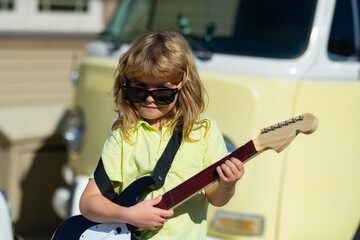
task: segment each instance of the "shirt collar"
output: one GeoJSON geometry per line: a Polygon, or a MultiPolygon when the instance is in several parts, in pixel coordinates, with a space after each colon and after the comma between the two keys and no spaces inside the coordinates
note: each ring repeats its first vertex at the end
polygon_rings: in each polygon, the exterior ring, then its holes
{"type": "MultiPolygon", "coordinates": [[[[139,127],[143,125],[144,127],[149,128],[154,128],[150,126],[149,123],[142,119],[140,119],[137,124],[135,129],[137,130],[139,127]]],[[[163,130],[166,131],[168,128],[171,122],[170,120],[169,122],[168,122],[163,126],[163,130]]]]}

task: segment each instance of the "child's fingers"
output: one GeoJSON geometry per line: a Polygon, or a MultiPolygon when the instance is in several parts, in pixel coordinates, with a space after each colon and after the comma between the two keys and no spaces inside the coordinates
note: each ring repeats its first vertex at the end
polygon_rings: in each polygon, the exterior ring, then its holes
{"type": "MultiPolygon", "coordinates": [[[[167,222],[167,218],[171,217],[174,213],[173,210],[167,210],[154,207],[156,208],[156,214],[162,218],[166,218],[165,219],[167,222]]],[[[152,205],[154,206],[156,205],[161,201],[162,197],[161,195],[152,200],[152,205]]]]}
{"type": "Polygon", "coordinates": [[[231,179],[232,178],[239,172],[239,169],[237,167],[232,161],[228,160],[224,163],[226,164],[222,164],[222,168],[225,173],[226,177],[231,179]]]}
{"type": "Polygon", "coordinates": [[[167,219],[173,215],[173,211],[171,210],[161,210],[160,214],[159,212],[160,217],[161,217],[167,220],[167,219]]]}
{"type": "Polygon", "coordinates": [[[233,164],[237,167],[239,171],[243,171],[243,164],[240,160],[233,157],[230,159],[233,164]]]}
{"type": "Polygon", "coordinates": [[[217,172],[219,176],[219,178],[225,181],[227,180],[227,177],[224,175],[222,166],[218,166],[216,169],[217,172]]]}
{"type": "Polygon", "coordinates": [[[153,206],[154,206],[160,203],[160,202],[162,198],[161,194],[160,196],[157,197],[153,199],[149,200],[149,203],[153,206]]]}
{"type": "Polygon", "coordinates": [[[243,164],[240,160],[235,158],[231,158],[232,163],[236,166],[237,170],[236,174],[235,174],[237,179],[239,179],[243,176],[244,172],[244,168],[243,164]]]}
{"type": "Polygon", "coordinates": [[[243,165],[241,161],[235,158],[231,158],[230,160],[224,161],[226,162],[219,167],[217,169],[218,174],[220,179],[225,182],[230,182],[235,181],[241,178],[244,172],[243,169],[243,165]]]}

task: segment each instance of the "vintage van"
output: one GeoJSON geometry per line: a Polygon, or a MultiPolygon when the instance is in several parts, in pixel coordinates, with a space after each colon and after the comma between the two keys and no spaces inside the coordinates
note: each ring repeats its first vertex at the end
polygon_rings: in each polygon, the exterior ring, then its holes
{"type": "MultiPolygon", "coordinates": [[[[261,129],[274,123],[308,112],[318,117],[319,129],[311,136],[299,135],[288,148],[279,154],[273,151],[267,151],[245,164],[245,177],[237,184],[236,194],[229,204],[220,208],[210,207],[208,218],[208,237],[215,239],[301,240],[306,239],[360,239],[360,85],[360,0],[228,0],[224,1],[210,0],[122,0],[111,22],[99,38],[87,47],[87,52],[80,66],[74,107],[64,124],[64,137],[68,147],[70,168],[75,172],[74,185],[81,189],[83,176],[89,176],[96,166],[113,117],[113,103],[111,91],[118,59],[134,38],[151,29],[174,29],[180,31],[188,40],[196,57],[198,70],[209,95],[207,114],[216,119],[228,143],[229,150],[242,145],[259,134],[261,129]]],[[[77,213],[77,200],[80,193],[75,191],[72,195],[71,215],[77,213]]]]}

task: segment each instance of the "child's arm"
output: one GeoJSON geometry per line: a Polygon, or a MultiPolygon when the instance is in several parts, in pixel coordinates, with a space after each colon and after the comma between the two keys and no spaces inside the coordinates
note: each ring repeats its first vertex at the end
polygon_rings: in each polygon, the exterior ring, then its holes
{"type": "Polygon", "coordinates": [[[94,179],[90,179],[88,184],[83,193],[80,200],[80,210],[83,216],[94,222],[106,223],[107,222],[125,222],[135,226],[141,229],[146,229],[153,230],[163,225],[167,220],[167,219],[173,215],[173,210],[162,210],[153,206],[160,202],[161,196],[151,200],[146,200],[131,207],[123,207],[112,202],[103,196],[97,186],[94,179]]]}
{"type": "Polygon", "coordinates": [[[216,169],[219,176],[219,180],[215,183],[208,187],[205,191],[208,201],[213,205],[218,207],[223,206],[229,201],[234,194],[235,190],[236,182],[243,176],[244,170],[243,163],[239,160],[235,158],[231,158],[231,159],[227,161],[216,169]]]}

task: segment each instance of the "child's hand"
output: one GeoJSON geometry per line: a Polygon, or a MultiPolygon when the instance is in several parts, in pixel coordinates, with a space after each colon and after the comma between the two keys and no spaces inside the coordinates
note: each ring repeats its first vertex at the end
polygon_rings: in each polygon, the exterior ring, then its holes
{"type": "Polygon", "coordinates": [[[220,207],[225,205],[231,198],[235,194],[236,182],[242,177],[244,173],[244,169],[243,164],[240,160],[232,157],[230,160],[226,160],[223,164],[217,167],[216,170],[219,176],[219,182],[215,183],[208,187],[205,191],[207,198],[212,205],[220,207]]]}
{"type": "Polygon", "coordinates": [[[226,160],[225,163],[220,166],[217,167],[217,172],[219,176],[219,185],[226,188],[233,187],[238,180],[242,177],[244,173],[244,169],[243,164],[239,159],[233,157],[229,160],[226,160]]]}
{"type": "Polygon", "coordinates": [[[157,228],[163,225],[168,219],[170,217],[174,214],[173,210],[164,210],[153,206],[158,204],[161,200],[162,196],[156,198],[151,200],[146,200],[135,205],[129,208],[130,212],[130,218],[129,223],[141,229],[155,230],[157,228]]]}

